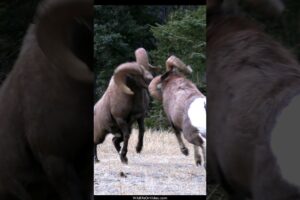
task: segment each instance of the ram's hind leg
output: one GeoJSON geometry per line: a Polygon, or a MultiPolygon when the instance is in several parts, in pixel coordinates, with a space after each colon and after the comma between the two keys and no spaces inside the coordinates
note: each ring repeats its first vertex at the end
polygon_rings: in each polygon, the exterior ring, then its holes
{"type": "Polygon", "coordinates": [[[194,145],[194,149],[196,165],[201,165],[202,161],[201,157],[199,153],[199,147],[201,147],[203,154],[203,158],[205,169],[206,167],[206,138],[201,135],[197,129],[192,126],[188,123],[186,123],[183,127],[183,135],[185,139],[189,142],[194,145]]]}
{"type": "MultiPolygon", "coordinates": [[[[203,161],[204,166],[206,169],[206,138],[205,138],[201,136],[197,138],[196,141],[198,142],[196,142],[197,144],[195,145],[194,143],[194,149],[195,147],[196,146],[197,146],[201,148],[202,149],[203,161]]],[[[196,158],[196,149],[195,151],[195,160],[196,158]]],[[[198,166],[197,160],[196,163],[198,166]]],[[[201,164],[201,163],[202,162],[198,163],[201,164]]],[[[200,159],[201,161],[201,158],[200,159]]]]}
{"type": "Polygon", "coordinates": [[[199,146],[195,145],[193,145],[194,147],[194,156],[195,162],[197,166],[200,166],[202,162],[201,156],[199,150],[199,146]]]}
{"type": "Polygon", "coordinates": [[[108,131],[104,131],[99,134],[96,134],[94,131],[94,162],[97,162],[95,163],[99,162],[98,156],[97,153],[97,145],[103,143],[108,133],[106,132],[108,131]]]}
{"type": "Polygon", "coordinates": [[[206,170],[206,140],[204,140],[204,142],[202,146],[201,145],[203,157],[204,162],[204,166],[206,170]]]}
{"type": "Polygon", "coordinates": [[[181,152],[185,155],[187,156],[189,153],[188,149],[186,148],[184,143],[183,142],[181,135],[181,132],[177,129],[173,127],[174,129],[175,135],[177,140],[180,147],[181,152]]]}

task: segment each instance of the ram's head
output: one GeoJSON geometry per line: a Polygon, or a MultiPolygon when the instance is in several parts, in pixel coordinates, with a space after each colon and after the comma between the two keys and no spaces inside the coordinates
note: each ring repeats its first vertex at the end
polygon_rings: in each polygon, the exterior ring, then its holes
{"type": "Polygon", "coordinates": [[[161,85],[163,81],[167,79],[170,75],[176,73],[177,75],[179,71],[181,75],[186,74],[191,74],[192,72],[192,70],[190,66],[185,64],[178,58],[175,56],[173,55],[169,57],[166,62],[166,72],[162,75],[160,75],[154,78],[149,85],[148,89],[150,93],[151,96],[160,101],[162,100],[162,90],[161,85]]]}
{"type": "Polygon", "coordinates": [[[159,69],[158,67],[152,66],[149,62],[147,53],[145,49],[143,48],[139,48],[135,51],[136,61],[137,62],[130,62],[122,64],[115,70],[114,75],[114,80],[117,85],[121,88],[124,93],[131,95],[135,94],[134,93],[128,86],[126,83],[126,80],[133,82],[138,86],[147,89],[149,84],[153,78],[153,77],[151,73],[159,69]]]}

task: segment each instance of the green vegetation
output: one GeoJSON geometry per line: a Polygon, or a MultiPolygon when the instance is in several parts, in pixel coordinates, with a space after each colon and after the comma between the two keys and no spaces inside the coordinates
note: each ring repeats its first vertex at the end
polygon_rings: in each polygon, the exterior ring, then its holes
{"type": "MultiPolygon", "coordinates": [[[[200,6],[195,9],[180,9],[170,13],[165,24],[156,24],[155,26],[151,26],[151,31],[157,41],[157,48],[151,51],[150,53],[154,59],[154,64],[162,66],[165,70],[165,63],[167,58],[171,55],[175,55],[184,62],[192,67],[193,73],[190,78],[199,88],[202,92],[206,93],[205,72],[205,61],[206,39],[205,35],[206,27],[206,9],[204,6],[200,6]]],[[[168,127],[168,125],[162,106],[160,102],[154,101],[151,108],[149,117],[145,120],[145,124],[151,127],[155,127],[159,129],[168,127]]]]}
{"type": "Polygon", "coordinates": [[[197,9],[193,10],[179,10],[169,14],[166,24],[157,24],[151,27],[153,34],[157,41],[157,49],[151,51],[152,56],[157,64],[164,66],[166,60],[169,56],[173,54],[180,58],[188,65],[192,66],[193,72],[191,79],[202,89],[205,90],[205,83],[204,79],[205,65],[206,39],[205,35],[206,27],[206,8],[200,5],[197,9]]]}

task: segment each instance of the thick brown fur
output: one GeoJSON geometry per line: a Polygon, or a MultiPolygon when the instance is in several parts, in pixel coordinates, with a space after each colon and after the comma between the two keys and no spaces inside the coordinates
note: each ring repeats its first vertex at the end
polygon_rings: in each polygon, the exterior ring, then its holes
{"type": "MultiPolygon", "coordinates": [[[[38,39],[42,33],[37,30],[42,26],[47,28],[47,19],[60,18],[52,14],[58,9],[65,12],[73,11],[77,14],[66,16],[70,18],[63,27],[71,29],[70,23],[75,21],[75,17],[80,19],[82,15],[92,17],[92,2],[79,0],[67,1],[47,1],[42,3],[43,7],[47,6],[51,11],[51,7],[57,7],[50,12],[39,9],[36,24],[30,25],[23,42],[20,54],[11,72],[1,87],[0,94],[0,151],[1,155],[0,174],[0,199],[20,199],[24,200],[37,199],[52,200],[56,199],[67,200],[75,200],[92,199],[92,179],[93,175],[92,156],[92,102],[93,96],[92,79],[86,78],[91,74],[86,64],[81,61],[78,63],[70,57],[54,61],[55,54],[49,55],[44,52],[49,52],[47,48],[55,48],[54,43],[51,47],[46,44],[47,38],[43,38],[43,46],[38,39]],[[65,66],[66,63],[75,63],[85,73],[89,75],[81,79],[82,74],[70,75],[66,69],[73,66],[65,66]]],[[[52,23],[49,30],[57,35],[57,44],[61,42],[61,37],[72,39],[71,35],[61,36],[60,27],[53,27],[52,23]]],[[[89,37],[81,40],[87,43],[92,42],[92,32],[89,37]]],[[[77,51],[78,55],[83,55],[86,49],[77,51]]],[[[62,47],[66,51],[71,51],[66,47],[62,47]]],[[[49,40],[54,39],[49,34],[49,40]]],[[[77,45],[72,43],[73,47],[77,45]]]]}
{"type": "MultiPolygon", "coordinates": [[[[155,77],[152,81],[148,87],[151,95],[158,100],[163,101],[163,107],[168,119],[174,130],[182,152],[183,154],[187,155],[188,151],[183,142],[180,133],[182,132],[184,137],[191,143],[202,148],[204,156],[205,156],[204,142],[200,136],[196,128],[192,126],[190,121],[188,117],[188,110],[191,103],[197,98],[201,98],[205,97],[197,88],[194,83],[189,80],[183,75],[173,69],[167,68],[171,70],[160,76],[155,77]],[[161,84],[161,88],[158,90],[158,84],[161,84]]],[[[198,150],[195,146],[195,160],[197,165],[201,163],[201,158],[199,154],[198,150]]]]}
{"type": "Polygon", "coordinates": [[[290,101],[293,97],[300,94],[300,67],[296,60],[284,47],[260,30],[250,21],[240,16],[230,16],[222,15],[213,19],[208,29],[207,69],[208,85],[208,117],[207,121],[208,135],[207,141],[208,147],[207,155],[208,163],[208,177],[222,184],[233,199],[244,199],[263,200],[267,199],[278,200],[285,200],[300,199],[300,193],[298,188],[290,184],[283,179],[278,165],[270,146],[271,131],[275,124],[275,119],[280,112],[290,101]]]}
{"type": "Polygon", "coordinates": [[[94,160],[98,163],[97,151],[96,146],[104,141],[107,134],[110,133],[114,134],[113,142],[117,151],[120,151],[120,158],[123,163],[127,163],[128,161],[127,156],[126,158],[128,142],[130,135],[132,124],[136,121],[138,122],[139,130],[139,139],[135,150],[140,153],[143,145],[144,127],[144,119],[148,110],[149,104],[149,96],[147,92],[147,88],[149,83],[153,77],[148,70],[152,70],[147,66],[148,60],[145,49],[139,48],[136,52],[137,60],[138,62],[127,63],[123,64],[116,68],[115,72],[111,79],[108,87],[101,99],[95,104],[94,109],[94,160]],[[122,141],[124,141],[122,150],[120,144],[122,141]]]}

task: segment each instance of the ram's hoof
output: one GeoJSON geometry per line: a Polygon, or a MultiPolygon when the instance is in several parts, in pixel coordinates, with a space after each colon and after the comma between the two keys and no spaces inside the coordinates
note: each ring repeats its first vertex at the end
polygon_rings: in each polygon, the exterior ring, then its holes
{"type": "Polygon", "coordinates": [[[100,161],[99,160],[95,158],[94,161],[94,163],[99,163],[100,161]]]}
{"type": "Polygon", "coordinates": [[[136,152],[139,153],[140,153],[142,149],[142,145],[137,145],[136,148],[136,152]]]}
{"type": "Polygon", "coordinates": [[[121,148],[120,143],[121,142],[120,138],[115,136],[116,137],[113,137],[112,141],[114,145],[116,150],[118,151],[116,152],[120,152],[121,148]]]}
{"type": "Polygon", "coordinates": [[[189,152],[187,148],[186,147],[182,147],[184,148],[181,148],[181,152],[186,156],[188,156],[189,152]]]}
{"type": "Polygon", "coordinates": [[[201,160],[196,160],[195,163],[196,161],[196,166],[201,166],[201,162],[202,164],[201,160]]]}
{"type": "Polygon", "coordinates": [[[118,144],[114,144],[116,151],[119,153],[121,149],[121,146],[118,144]]]}
{"type": "Polygon", "coordinates": [[[126,156],[120,156],[121,162],[124,164],[128,164],[128,160],[126,156]]]}

